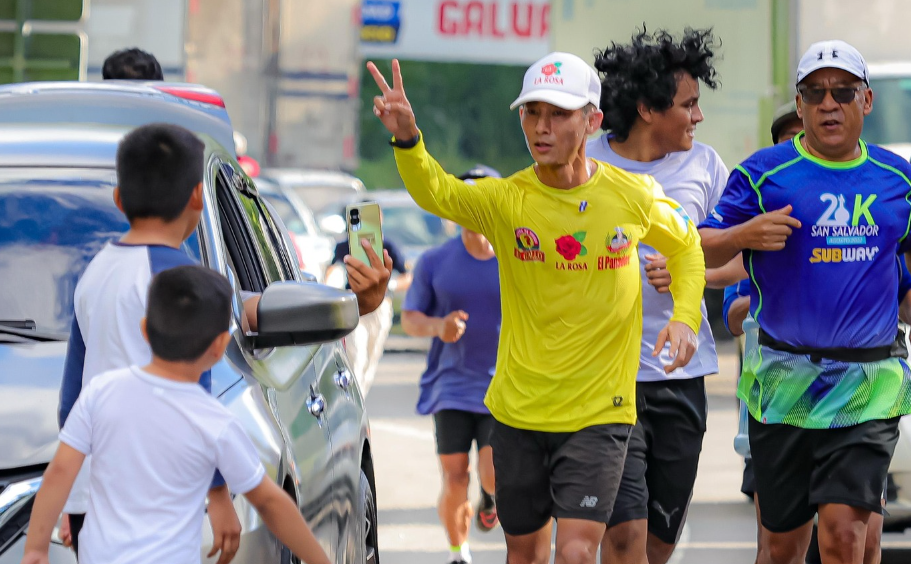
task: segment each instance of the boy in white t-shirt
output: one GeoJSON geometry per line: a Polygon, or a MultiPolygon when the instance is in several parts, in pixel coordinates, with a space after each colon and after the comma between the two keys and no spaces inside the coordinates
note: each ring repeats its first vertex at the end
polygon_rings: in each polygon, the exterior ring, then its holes
{"type": "Polygon", "coordinates": [[[109,371],[93,379],[80,395],[60,435],[60,447],[46,471],[32,511],[22,564],[47,564],[51,533],[85,457],[93,454],[89,505],[79,547],[79,563],[181,564],[200,563],[201,547],[200,533],[206,497],[215,468],[219,468],[231,490],[247,497],[272,532],[298,557],[309,564],[330,564],[292,499],[267,476],[254,446],[234,416],[199,385],[200,375],[221,359],[230,340],[232,287],[219,273],[201,266],[180,266],[157,274],[149,287],[148,310],[141,329],[152,350],[151,364],[109,371]]]}

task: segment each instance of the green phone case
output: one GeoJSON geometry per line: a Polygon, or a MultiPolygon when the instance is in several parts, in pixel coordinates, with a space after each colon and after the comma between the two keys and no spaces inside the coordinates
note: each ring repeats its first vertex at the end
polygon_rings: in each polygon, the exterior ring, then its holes
{"type": "Polygon", "coordinates": [[[379,204],[372,202],[360,202],[346,207],[346,220],[348,232],[348,238],[351,255],[367,264],[370,262],[364,249],[361,245],[361,240],[365,238],[369,240],[373,249],[382,261],[383,253],[383,243],[381,213],[379,204]],[[356,210],[357,223],[353,223],[352,212],[356,210]]]}

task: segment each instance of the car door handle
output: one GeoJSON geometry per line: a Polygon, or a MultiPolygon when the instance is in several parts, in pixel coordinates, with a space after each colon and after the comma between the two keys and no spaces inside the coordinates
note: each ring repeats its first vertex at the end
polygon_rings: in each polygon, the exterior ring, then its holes
{"type": "Polygon", "coordinates": [[[307,400],[307,407],[312,416],[319,418],[323,414],[326,405],[324,397],[320,394],[311,394],[307,400]]]}
{"type": "Polygon", "coordinates": [[[351,373],[346,369],[342,369],[337,372],[335,376],[335,382],[338,387],[348,393],[351,383],[352,379],[351,373]]]}

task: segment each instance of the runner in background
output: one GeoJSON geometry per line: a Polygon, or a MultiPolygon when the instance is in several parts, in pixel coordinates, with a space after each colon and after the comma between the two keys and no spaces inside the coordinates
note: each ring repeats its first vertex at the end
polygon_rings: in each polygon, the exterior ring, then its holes
{"type": "MultiPolygon", "coordinates": [[[[411,336],[433,338],[427,361],[427,368],[421,378],[417,413],[433,416],[437,447],[441,468],[443,485],[437,511],[449,539],[450,563],[468,564],[472,561],[468,539],[473,512],[468,496],[470,478],[469,455],[473,442],[477,449],[481,502],[476,514],[477,527],[486,533],[498,524],[494,495],[494,472],[490,438],[494,420],[483,401],[495,370],[497,346],[501,325],[498,265],[492,246],[484,236],[464,227],[460,235],[422,254],[414,269],[414,277],[403,304],[402,327],[411,336]]],[[[458,178],[468,181],[488,177],[501,178],[495,170],[479,165],[458,178]]]]}

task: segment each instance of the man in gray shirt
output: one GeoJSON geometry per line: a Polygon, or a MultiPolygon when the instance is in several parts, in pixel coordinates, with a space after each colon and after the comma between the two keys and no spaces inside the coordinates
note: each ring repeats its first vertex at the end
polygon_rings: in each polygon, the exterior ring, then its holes
{"type": "MultiPolygon", "coordinates": [[[[718,372],[715,345],[703,303],[697,353],[687,366],[670,371],[669,347],[652,356],[653,345],[659,331],[669,321],[673,307],[664,257],[642,243],[639,247],[642,276],[643,330],[639,371],[637,377],[637,424],[632,433],[619,492],[602,546],[602,564],[635,563],[663,564],[668,561],[681,534],[693,488],[705,430],[707,407],[703,376],[718,372]]],[[[729,173],[715,150],[694,140],[696,126],[704,119],[699,105],[700,81],[714,90],[718,83],[713,64],[715,39],[709,30],[687,30],[679,41],[664,31],[636,33],[629,45],[612,44],[597,56],[594,65],[602,77],[601,109],[604,113],[602,127],[607,133],[588,142],[587,152],[591,157],[630,172],[653,175],[668,196],[681,204],[683,213],[699,224],[718,202],[729,173]]],[[[722,288],[742,277],[739,265],[732,265],[733,274],[726,274],[727,267],[706,274],[708,287],[722,288]]]]}

